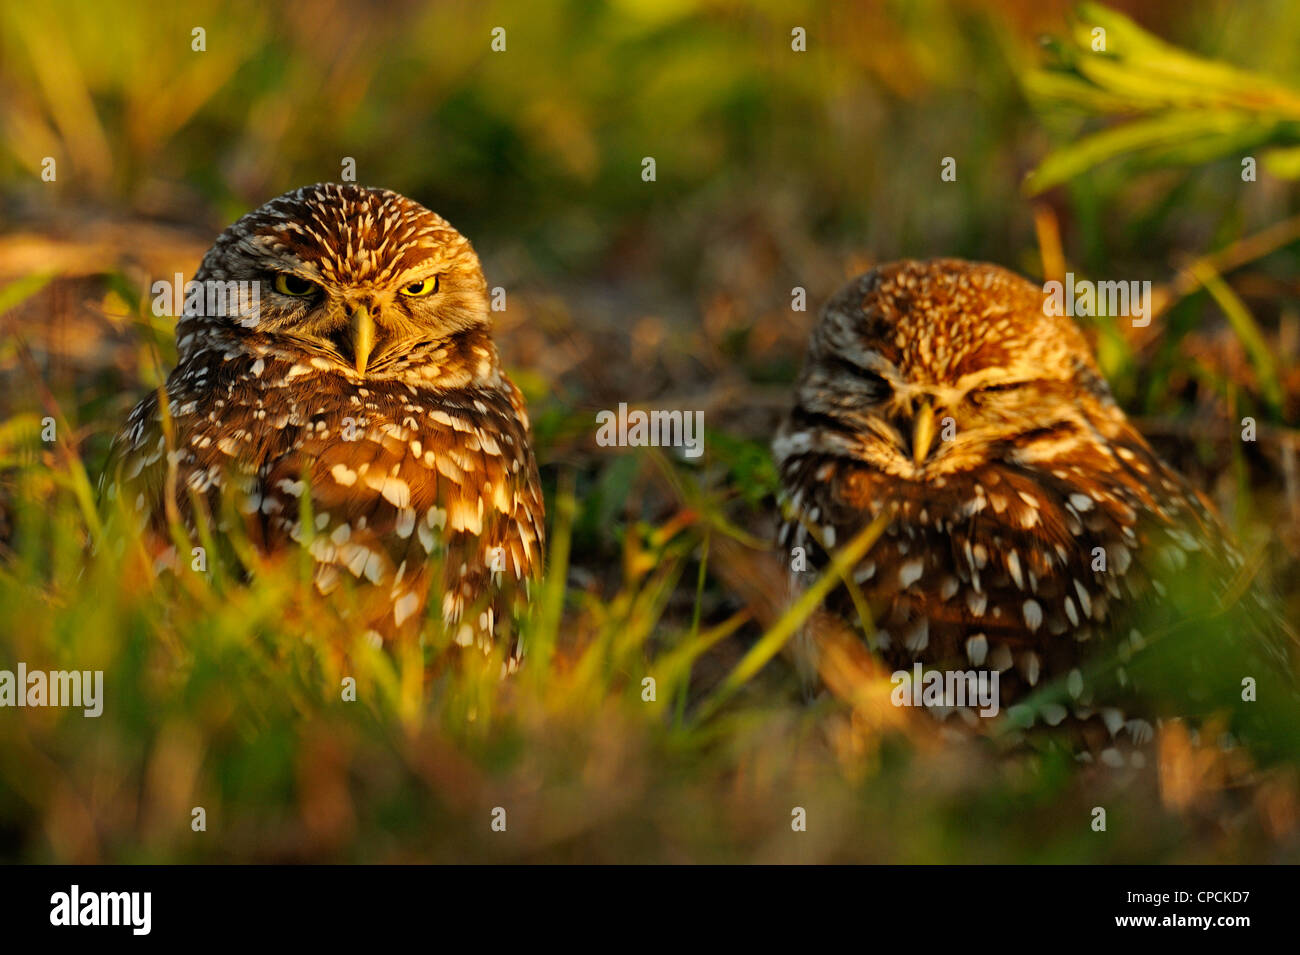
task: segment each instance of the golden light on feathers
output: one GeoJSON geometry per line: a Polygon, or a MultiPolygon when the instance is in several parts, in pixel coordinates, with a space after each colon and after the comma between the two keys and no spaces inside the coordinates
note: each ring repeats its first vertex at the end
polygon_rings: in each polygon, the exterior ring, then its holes
{"type": "Polygon", "coordinates": [[[250,538],[266,553],[305,545],[314,559],[316,589],[329,595],[346,579],[365,593],[362,629],[383,640],[419,629],[430,601],[457,643],[490,646],[542,568],[544,508],[522,395],[501,369],[491,335],[484,275],[470,243],[442,218],[396,192],[325,183],[286,193],[240,219],[216,239],[195,276],[196,282],[253,282],[260,292],[257,313],[187,314],[176,325],[179,362],[165,383],[172,444],[165,439],[156,393],[136,406],[115,445],[116,474],[147,525],[160,564],[176,560],[166,529],[168,469],[174,467],[175,507],[187,526],[195,524],[192,501],[219,522],[227,495],[235,495],[250,538]]]}

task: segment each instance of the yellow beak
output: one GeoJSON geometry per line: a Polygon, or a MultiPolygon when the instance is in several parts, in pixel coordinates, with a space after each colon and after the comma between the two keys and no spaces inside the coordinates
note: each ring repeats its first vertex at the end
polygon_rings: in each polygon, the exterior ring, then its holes
{"type": "Polygon", "coordinates": [[[349,322],[351,330],[353,346],[353,355],[357,372],[364,375],[374,343],[375,335],[374,321],[368,308],[364,306],[357,306],[352,309],[349,322]]]}
{"type": "Polygon", "coordinates": [[[913,433],[912,448],[914,463],[919,467],[928,456],[935,435],[934,420],[934,411],[928,401],[923,401],[920,405],[913,420],[913,433]]]}

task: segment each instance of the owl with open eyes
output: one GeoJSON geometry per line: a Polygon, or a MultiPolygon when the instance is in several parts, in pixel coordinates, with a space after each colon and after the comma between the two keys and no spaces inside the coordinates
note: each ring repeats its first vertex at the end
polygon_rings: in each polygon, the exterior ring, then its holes
{"type": "Polygon", "coordinates": [[[268,555],[303,546],[312,555],[315,588],[327,596],[345,585],[358,598],[357,627],[372,639],[386,641],[419,632],[427,614],[441,619],[455,644],[489,647],[519,609],[542,566],[544,506],[523,397],[501,368],[491,334],[485,277],[470,243],[444,219],[397,192],[351,185],[317,184],[286,193],[244,216],[218,237],[193,278],[197,286],[229,291],[221,308],[200,293],[176,326],[178,361],[161,394],[151,394],[135,407],[113,448],[109,478],[127,508],[137,511],[159,565],[177,564],[169,517],[193,534],[200,523],[228,532],[232,510],[255,547],[268,555]]]}
{"type": "MultiPolygon", "coordinates": [[[[1196,567],[1221,567],[1223,590],[1243,564],[1225,529],[1201,497],[1157,457],[1115,402],[1082,334],[1069,318],[1045,310],[1043,289],[998,266],[945,259],[891,263],[853,281],[830,300],[815,327],[792,410],[773,443],[789,515],[779,534],[784,551],[805,554],[813,570],[825,567],[836,549],[882,514],[886,530],[851,573],[861,602],[844,585],[828,599],[829,609],[860,628],[891,666],[998,671],[1003,705],[1014,704],[1048,681],[1060,680],[1065,692],[1037,713],[1046,724],[1079,727],[1105,762],[1124,758],[1115,742],[1144,743],[1153,730],[1148,720],[1128,717],[1133,696],[1121,665],[1105,692],[1095,686],[1089,661],[1101,654],[1127,661],[1148,639],[1142,628],[1168,592],[1165,582],[1196,567]],[[863,601],[874,621],[858,620],[863,601]]],[[[1268,627],[1266,610],[1253,605],[1229,628],[1268,627]]],[[[1271,666],[1288,666],[1286,652],[1273,644],[1271,666]]]]}

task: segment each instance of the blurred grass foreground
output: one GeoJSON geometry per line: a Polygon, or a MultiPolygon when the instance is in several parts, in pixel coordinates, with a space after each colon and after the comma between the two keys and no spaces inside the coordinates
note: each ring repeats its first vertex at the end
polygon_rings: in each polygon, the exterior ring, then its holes
{"type": "Polygon", "coordinates": [[[781,648],[810,607],[782,607],[783,574],[768,544],[777,514],[767,442],[786,402],[816,307],[851,274],[898,256],[954,255],[997,261],[1039,280],[1073,273],[1152,280],[1159,304],[1149,328],[1096,317],[1085,328],[1119,400],[1166,456],[1217,502],[1293,623],[1300,619],[1300,248],[1300,61],[1300,7],[1281,1],[1071,5],[1061,2],[799,3],[395,4],[380,18],[361,2],[31,5],[0,1],[0,215],[0,669],[103,671],[102,714],[46,706],[0,709],[0,860],[13,861],[1159,862],[1300,860],[1299,739],[1290,705],[1260,699],[1282,731],[1266,766],[1241,769],[1184,733],[1169,732],[1147,772],[1101,773],[1060,754],[1006,754],[889,705],[890,682],[861,645],[831,644],[821,693],[809,702],[781,648]],[[296,566],[265,567],[249,586],[221,570],[156,580],[95,489],[109,441],[134,403],[175,361],[170,324],[149,309],[151,281],[193,271],[205,246],[233,217],[298,184],[337,178],[350,158],[362,183],[392,187],[441,212],[476,243],[491,284],[509,289],[496,337],[530,404],[548,502],[549,564],[521,673],[502,681],[498,661],[376,651],[324,615],[304,615],[296,566]],[[595,445],[595,413],[622,403],[703,410],[708,435],[699,460],[595,445]],[[791,311],[791,288],[806,288],[810,311],[791,311]],[[1257,422],[1258,441],[1240,441],[1242,418],[1257,422]],[[956,158],[956,182],[939,180],[944,157],[956,158]],[[1107,830],[1092,828],[1094,806],[1107,807],[1107,830]],[[657,180],[642,180],[643,157],[656,158],[657,180]]]}

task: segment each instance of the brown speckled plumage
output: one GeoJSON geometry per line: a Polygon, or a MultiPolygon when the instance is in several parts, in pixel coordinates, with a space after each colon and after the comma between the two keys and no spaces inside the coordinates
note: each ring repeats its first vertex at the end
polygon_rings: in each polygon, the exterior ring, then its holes
{"type": "MultiPolygon", "coordinates": [[[[1126,610],[1161,597],[1158,568],[1174,569],[1202,551],[1236,568],[1241,561],[1212,510],[1182,478],[1161,462],[1114,401],[1083,337],[1070,319],[1044,314],[1042,289],[1002,268],[955,260],[893,262],[851,282],[828,303],[814,331],[792,412],[773,444],[792,517],[781,530],[784,549],[803,548],[813,569],[825,566],[829,554],[882,512],[891,517],[887,530],[853,573],[875,615],[876,645],[890,665],[999,670],[1004,707],[1045,681],[1065,677],[1074,712],[1055,704],[1042,713],[1047,723],[1098,717],[1108,737],[1127,732],[1139,743],[1149,737],[1150,725],[1105,708],[1082,678],[1091,652],[1142,642],[1142,633],[1128,628],[1126,610]],[[933,430],[917,428],[926,406],[933,410],[933,430]]],[[[831,603],[848,620],[856,617],[843,587],[831,603]]]]}
{"type": "Polygon", "coordinates": [[[160,565],[178,564],[165,531],[170,464],[181,521],[192,528],[191,491],[214,522],[221,519],[223,498],[232,492],[254,544],[269,554],[303,542],[316,562],[316,588],[329,595],[347,578],[364,594],[362,628],[382,640],[418,630],[430,599],[456,643],[489,646],[542,568],[543,505],[522,396],[500,367],[490,331],[485,279],[471,244],[441,217],[395,192],[323,183],[284,194],[240,219],[216,240],[195,276],[196,281],[259,282],[258,314],[184,315],[177,324],[178,364],[166,384],[172,443],[165,437],[155,393],[136,406],[116,443],[114,468],[126,504],[142,513],[160,565]],[[283,273],[308,294],[281,294],[274,284],[283,273]],[[404,295],[428,279],[437,281],[432,294],[404,295]],[[302,527],[303,503],[310,505],[312,527],[302,527]],[[364,348],[354,329],[368,321],[364,348]]]}

